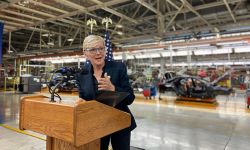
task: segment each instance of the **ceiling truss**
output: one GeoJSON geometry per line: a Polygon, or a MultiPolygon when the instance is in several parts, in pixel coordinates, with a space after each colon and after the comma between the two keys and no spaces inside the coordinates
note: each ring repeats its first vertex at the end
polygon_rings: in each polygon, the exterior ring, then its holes
{"type": "Polygon", "coordinates": [[[89,35],[90,29],[86,24],[87,19],[93,18],[97,20],[98,26],[94,28],[94,34],[104,35],[105,27],[101,23],[103,17],[111,17],[113,23],[108,30],[111,34],[111,37],[116,46],[127,44],[131,44],[152,42],[177,39],[190,37],[195,33],[200,33],[200,36],[206,36],[209,34],[239,32],[246,32],[250,30],[250,7],[246,0],[223,0],[197,1],[179,0],[90,0],[83,4],[80,0],[29,0],[28,4],[22,5],[23,0],[8,0],[9,3],[0,4],[0,21],[5,23],[4,33],[4,46],[8,45],[9,34],[11,31],[12,41],[11,45],[19,53],[41,50],[45,47],[56,49],[64,49],[64,47],[80,47],[84,36],[89,35]],[[55,45],[47,46],[50,41],[53,41],[55,45]],[[124,26],[121,28],[117,27],[118,24],[124,26]],[[46,32],[49,37],[43,37],[46,32]],[[73,41],[68,41],[69,38],[73,38],[73,41]],[[117,34],[122,32],[123,35],[117,34]],[[20,44],[21,40],[24,44],[20,44]]]}

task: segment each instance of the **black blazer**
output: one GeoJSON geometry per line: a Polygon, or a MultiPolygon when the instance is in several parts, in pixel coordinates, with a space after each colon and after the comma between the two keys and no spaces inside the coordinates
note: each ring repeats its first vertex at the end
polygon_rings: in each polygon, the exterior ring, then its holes
{"type": "MultiPolygon", "coordinates": [[[[116,108],[120,110],[124,111],[130,114],[131,116],[131,126],[127,128],[120,131],[119,130],[119,134],[121,134],[129,132],[136,128],[136,123],[133,115],[128,107],[128,105],[132,104],[135,98],[134,92],[129,83],[129,81],[125,64],[120,62],[110,61],[112,62],[106,61],[105,60],[105,65],[103,69],[103,73],[107,73],[107,75],[111,77],[110,79],[112,83],[115,87],[115,91],[126,92],[131,93],[124,100],[115,107],[116,108]]],[[[93,74],[93,68],[91,64],[92,63],[85,63],[84,67],[84,71],[81,73],[76,74],[76,80],[78,85],[79,97],[86,100],[92,100],[96,98],[96,94],[98,91],[97,82],[93,74]]]]}

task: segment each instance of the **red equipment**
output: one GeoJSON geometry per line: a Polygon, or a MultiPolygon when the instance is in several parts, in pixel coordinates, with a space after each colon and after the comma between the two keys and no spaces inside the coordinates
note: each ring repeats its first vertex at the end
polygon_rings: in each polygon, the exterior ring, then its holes
{"type": "Polygon", "coordinates": [[[145,88],[144,90],[143,88],[143,95],[146,97],[150,97],[150,89],[149,88],[145,88]]]}
{"type": "Polygon", "coordinates": [[[248,96],[247,99],[247,108],[249,108],[250,104],[250,96],[248,96]]]}
{"type": "Polygon", "coordinates": [[[250,104],[250,89],[247,89],[246,92],[246,98],[247,108],[249,108],[250,104]]]}

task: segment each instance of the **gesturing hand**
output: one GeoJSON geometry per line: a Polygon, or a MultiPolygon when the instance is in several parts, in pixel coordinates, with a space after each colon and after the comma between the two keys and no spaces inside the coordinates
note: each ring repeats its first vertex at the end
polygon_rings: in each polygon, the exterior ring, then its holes
{"type": "Polygon", "coordinates": [[[115,86],[111,83],[110,78],[111,77],[106,74],[108,73],[105,73],[104,76],[104,78],[100,78],[98,82],[98,90],[104,90],[115,91],[115,86]]]}

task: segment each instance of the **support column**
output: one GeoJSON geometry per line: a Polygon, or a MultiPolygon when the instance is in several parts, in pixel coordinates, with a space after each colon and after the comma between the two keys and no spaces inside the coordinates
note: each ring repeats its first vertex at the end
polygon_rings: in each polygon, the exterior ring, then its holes
{"type": "Polygon", "coordinates": [[[80,68],[80,59],[78,57],[78,68],[80,68]]]}
{"type": "Polygon", "coordinates": [[[189,47],[188,46],[186,47],[187,51],[187,60],[188,68],[191,68],[191,61],[192,63],[191,56],[191,52],[189,47]]]}
{"type": "Polygon", "coordinates": [[[170,55],[170,67],[172,71],[173,69],[173,60],[172,49],[172,45],[169,45],[170,55]]]}
{"type": "Polygon", "coordinates": [[[61,47],[62,45],[61,30],[61,25],[59,28],[59,32],[60,34],[58,36],[58,46],[61,47]]]}
{"type": "Polygon", "coordinates": [[[8,53],[12,52],[11,51],[11,39],[12,35],[10,31],[9,33],[9,42],[8,53]]]}
{"type": "Polygon", "coordinates": [[[165,72],[165,62],[163,57],[161,57],[160,64],[160,73],[164,74],[165,72]]]}
{"type": "Polygon", "coordinates": [[[42,25],[40,25],[40,33],[39,46],[41,47],[39,47],[41,51],[42,41],[42,25]]]}

